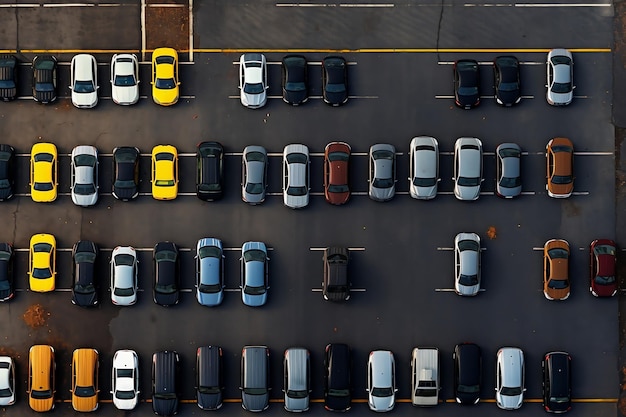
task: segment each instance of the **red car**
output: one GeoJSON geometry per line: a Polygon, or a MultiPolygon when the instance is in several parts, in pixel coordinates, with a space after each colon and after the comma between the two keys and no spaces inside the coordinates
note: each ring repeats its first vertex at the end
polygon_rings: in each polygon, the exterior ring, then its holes
{"type": "Polygon", "coordinates": [[[606,239],[598,239],[590,243],[590,292],[597,297],[609,297],[614,296],[617,292],[618,284],[616,278],[616,257],[617,249],[614,241],[606,239]]]}
{"type": "Polygon", "coordinates": [[[324,192],[326,201],[332,204],[337,205],[345,204],[349,199],[350,195],[350,191],[348,183],[348,175],[349,159],[351,151],[351,147],[346,143],[342,142],[331,142],[326,146],[324,156],[324,192]]]}

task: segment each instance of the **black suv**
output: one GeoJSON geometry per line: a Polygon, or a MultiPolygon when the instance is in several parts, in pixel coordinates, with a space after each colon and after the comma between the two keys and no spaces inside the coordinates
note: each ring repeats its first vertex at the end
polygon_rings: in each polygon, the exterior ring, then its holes
{"type": "Polygon", "coordinates": [[[153,257],[155,278],[153,290],[153,296],[154,302],[162,306],[170,306],[179,303],[179,255],[177,246],[173,243],[169,242],[160,242],[155,245],[153,252],[153,257]]]}
{"type": "Polygon", "coordinates": [[[97,247],[95,243],[87,240],[82,240],[75,243],[72,250],[73,264],[73,274],[74,284],[72,288],[72,303],[82,307],[91,307],[98,305],[98,300],[95,283],[95,263],[98,251],[97,247]]]}
{"type": "Polygon", "coordinates": [[[177,351],[161,351],[153,354],[152,363],[152,406],[155,414],[165,416],[170,416],[177,413],[179,399],[177,391],[178,377],[179,357],[177,351]]]}
{"type": "Polygon", "coordinates": [[[197,348],[196,359],[196,394],[198,407],[204,410],[216,410],[222,407],[223,401],[223,379],[222,348],[218,346],[202,346],[197,348]]]}
{"type": "Polygon", "coordinates": [[[546,412],[562,413],[571,410],[571,356],[566,352],[549,352],[544,357],[542,362],[543,376],[543,405],[546,412]]]}
{"type": "Polygon", "coordinates": [[[4,55],[0,57],[0,99],[6,101],[15,100],[17,97],[17,61],[14,55],[4,55]]]}
{"type": "Polygon", "coordinates": [[[457,403],[470,405],[477,404],[480,400],[480,393],[482,360],[480,347],[473,343],[462,343],[455,346],[453,355],[454,363],[454,390],[457,403]]]}
{"type": "Polygon", "coordinates": [[[55,101],[57,97],[57,59],[51,55],[43,55],[34,57],[32,64],[32,94],[35,101],[45,104],[55,101]]]}
{"type": "Polygon", "coordinates": [[[325,371],[324,408],[330,411],[348,411],[351,407],[351,352],[348,345],[339,343],[335,343],[326,345],[325,352],[324,365],[325,371]]]}
{"type": "Polygon", "coordinates": [[[324,262],[324,277],[322,285],[323,289],[323,296],[325,300],[334,301],[344,301],[350,299],[350,283],[348,275],[349,249],[341,247],[329,247],[324,250],[323,260],[324,262]]]}
{"type": "Polygon", "coordinates": [[[222,198],[223,194],[223,148],[221,144],[217,142],[202,142],[197,145],[197,151],[196,155],[197,161],[197,174],[196,187],[197,197],[201,199],[210,201],[222,198]]]}

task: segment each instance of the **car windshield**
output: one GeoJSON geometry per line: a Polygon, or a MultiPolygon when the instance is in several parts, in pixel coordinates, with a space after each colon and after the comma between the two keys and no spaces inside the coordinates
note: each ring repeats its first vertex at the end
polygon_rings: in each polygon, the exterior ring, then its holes
{"type": "Polygon", "coordinates": [[[132,288],[123,288],[115,287],[113,292],[115,296],[126,297],[134,295],[134,289],[132,288]]]}
{"type": "Polygon", "coordinates": [[[77,93],[91,93],[95,92],[94,84],[90,81],[81,81],[77,80],[75,82],[73,91],[77,93]]]}
{"type": "Polygon", "coordinates": [[[512,188],[519,187],[521,184],[521,178],[519,177],[504,177],[500,180],[499,184],[501,187],[508,188],[512,188]]]}
{"type": "Polygon", "coordinates": [[[244,261],[247,262],[254,261],[261,262],[265,262],[266,258],[266,254],[261,250],[256,249],[252,249],[247,251],[244,253],[244,261]]]}
{"type": "Polygon", "coordinates": [[[514,91],[518,90],[518,84],[516,83],[501,83],[499,86],[499,90],[502,91],[514,91]]]}
{"type": "MultiPolygon", "coordinates": [[[[433,397],[438,395],[438,390],[436,389],[416,389],[415,392],[415,396],[426,397],[433,397]]],[[[432,388],[434,388],[435,382],[431,381],[432,388]]],[[[420,381],[420,385],[424,383],[423,381],[420,381]]]]}
{"type": "Polygon", "coordinates": [[[260,194],[262,193],[264,188],[262,183],[247,183],[245,189],[247,193],[252,194],[260,194]]]}
{"type": "Polygon", "coordinates": [[[464,385],[460,384],[457,388],[457,391],[461,393],[466,393],[470,394],[471,393],[479,393],[480,391],[480,386],[478,385],[464,385]]]}
{"type": "Polygon", "coordinates": [[[154,290],[158,293],[163,294],[173,294],[177,292],[177,288],[175,284],[171,284],[167,285],[156,285],[154,290]]]}
{"type": "Polygon", "coordinates": [[[344,152],[331,152],[328,157],[329,161],[333,162],[336,161],[349,161],[349,154],[348,154],[344,152]]]}
{"type": "Polygon", "coordinates": [[[286,156],[286,160],[288,164],[295,164],[293,163],[303,164],[307,163],[308,158],[305,154],[295,152],[297,153],[290,153],[286,156]]]}
{"type": "Polygon", "coordinates": [[[569,255],[568,251],[564,249],[560,248],[554,248],[549,250],[548,251],[548,256],[552,259],[568,259],[569,255]]]}
{"type": "Polygon", "coordinates": [[[162,250],[162,251],[157,252],[154,257],[157,262],[164,261],[175,261],[177,257],[177,253],[173,251],[162,250]]]}
{"type": "Polygon", "coordinates": [[[521,395],[523,391],[521,387],[502,387],[500,393],[501,395],[506,396],[516,396],[521,395]]]}
{"type": "Polygon", "coordinates": [[[293,398],[299,399],[302,398],[307,398],[308,396],[308,390],[287,390],[286,394],[287,394],[288,397],[293,398]]]}
{"type": "Polygon", "coordinates": [[[114,261],[116,265],[120,265],[133,266],[135,261],[135,259],[132,255],[126,254],[120,254],[115,256],[114,261]]]}
{"type": "Polygon", "coordinates": [[[131,75],[116,75],[114,81],[114,86],[122,86],[120,87],[129,86],[134,86],[136,83],[134,75],[130,74],[131,75]]]}
{"type": "Polygon", "coordinates": [[[473,286],[478,284],[478,276],[476,275],[467,275],[461,274],[459,278],[459,284],[466,286],[473,286]]]}
{"type": "Polygon", "coordinates": [[[74,394],[79,397],[91,397],[95,395],[96,394],[95,390],[93,386],[85,387],[76,386],[74,394]]]}
{"type": "Polygon", "coordinates": [[[43,279],[52,277],[52,273],[50,269],[48,268],[34,268],[33,271],[32,275],[34,278],[43,279]]]}
{"type": "Polygon", "coordinates": [[[74,161],[73,160],[75,166],[79,167],[81,166],[94,167],[96,164],[97,159],[92,155],[86,155],[82,154],[84,155],[79,155],[75,156],[74,161]]]}
{"type": "Polygon", "coordinates": [[[154,394],[154,398],[164,400],[172,400],[177,399],[177,394],[175,393],[157,393],[159,394],[154,394]]]}
{"type": "Polygon", "coordinates": [[[568,175],[566,176],[556,175],[552,177],[551,182],[555,184],[567,184],[571,183],[573,179],[572,176],[568,175]]]}
{"type": "Polygon", "coordinates": [[[173,180],[156,180],[155,183],[156,186],[171,186],[175,185],[175,181],[173,180]]]}
{"type": "Polygon", "coordinates": [[[265,293],[266,291],[265,287],[263,286],[253,287],[255,286],[245,286],[244,288],[244,292],[245,294],[254,295],[260,295],[265,293]]]}
{"type": "Polygon", "coordinates": [[[333,184],[329,185],[328,190],[331,193],[345,193],[349,191],[349,186],[347,185],[331,185],[333,184]]]}
{"type": "Polygon", "coordinates": [[[50,390],[32,390],[30,394],[33,399],[47,399],[52,397],[52,391],[50,390]]]}
{"type": "Polygon", "coordinates": [[[201,259],[209,257],[216,258],[220,258],[221,256],[221,251],[219,247],[213,246],[204,246],[199,249],[198,253],[198,257],[201,259]]]}
{"type": "Polygon", "coordinates": [[[566,280],[561,280],[551,279],[548,284],[548,287],[552,289],[566,289],[568,286],[568,281],[566,280]]]}
{"type": "Polygon", "coordinates": [[[480,177],[459,177],[456,183],[460,186],[479,186],[481,182],[481,181],[480,177]]]}
{"type": "Polygon", "coordinates": [[[468,96],[474,95],[478,95],[478,88],[476,87],[459,87],[458,92],[459,95],[468,96]]]}
{"type": "Polygon", "coordinates": [[[202,386],[198,388],[198,391],[203,394],[218,394],[222,391],[221,390],[220,388],[215,386],[211,387],[202,387],[202,386]]]}
{"type": "Polygon", "coordinates": [[[245,394],[252,395],[263,395],[267,394],[267,389],[263,388],[244,388],[243,391],[245,394]]]}
{"type": "Polygon", "coordinates": [[[218,283],[219,284],[214,284],[210,285],[206,284],[200,284],[198,288],[198,290],[202,293],[212,294],[221,292],[222,288],[222,286],[218,283]]]}
{"type": "Polygon", "coordinates": [[[425,178],[415,177],[412,182],[414,186],[423,187],[429,187],[434,186],[437,182],[437,178],[425,178]]]}
{"type": "Polygon", "coordinates": [[[388,397],[392,395],[393,395],[393,390],[391,387],[383,388],[378,388],[374,387],[371,391],[371,395],[377,397],[388,397]]]}
{"type": "Polygon", "coordinates": [[[597,276],[594,278],[594,282],[599,285],[610,285],[615,284],[616,280],[614,276],[597,276]]]}
{"type": "Polygon", "coordinates": [[[155,82],[155,86],[159,89],[173,89],[176,87],[176,83],[174,79],[175,78],[156,78],[155,82]]]}
{"type": "Polygon", "coordinates": [[[288,195],[297,196],[303,196],[307,194],[307,187],[305,186],[290,186],[292,187],[288,187],[287,192],[288,195]]]}
{"type": "Polygon", "coordinates": [[[332,388],[328,390],[328,395],[334,397],[346,397],[350,395],[350,390],[348,389],[332,389],[332,388]]]}
{"type": "Polygon", "coordinates": [[[6,388],[4,389],[0,389],[0,398],[4,398],[9,397],[13,395],[13,393],[10,388],[6,388]]]}
{"type": "Polygon", "coordinates": [[[37,191],[49,191],[54,189],[53,184],[48,182],[44,183],[39,182],[35,182],[34,185],[34,189],[37,191]]]}
{"type": "Polygon", "coordinates": [[[305,91],[306,89],[306,85],[302,82],[287,82],[285,85],[285,90],[290,91],[296,92],[297,91],[305,91]]]}
{"type": "Polygon", "coordinates": [[[130,188],[135,187],[136,183],[132,180],[119,180],[115,182],[114,186],[117,188],[130,188]]]}
{"type": "Polygon", "coordinates": [[[373,182],[373,186],[377,188],[391,188],[394,184],[394,180],[391,178],[375,178],[373,182]]]}
{"type": "Polygon", "coordinates": [[[570,401],[570,398],[568,397],[550,397],[550,402],[553,403],[566,403],[570,401]]]}
{"type": "Polygon", "coordinates": [[[253,151],[246,154],[246,160],[248,161],[252,161],[265,162],[266,158],[264,154],[260,152],[253,151]]]}
{"type": "Polygon", "coordinates": [[[255,83],[251,84],[247,82],[244,86],[244,92],[248,94],[260,94],[264,92],[264,88],[262,83],[255,83]]]}
{"type": "Polygon", "coordinates": [[[124,400],[125,399],[132,399],[136,396],[135,395],[134,391],[116,391],[115,394],[116,398],[124,400]]]}
{"type": "Polygon", "coordinates": [[[94,185],[92,184],[75,184],[74,188],[73,190],[75,194],[80,195],[91,195],[95,193],[96,189],[94,185]]]}
{"type": "Polygon", "coordinates": [[[551,91],[555,93],[562,93],[560,94],[568,93],[572,91],[572,84],[571,82],[567,83],[556,83],[556,82],[551,86],[551,91]]]}
{"type": "Polygon", "coordinates": [[[74,288],[74,292],[78,294],[91,294],[95,292],[95,288],[93,284],[81,285],[83,284],[76,284],[74,288]]]}
{"type": "Polygon", "coordinates": [[[326,91],[329,93],[342,93],[346,91],[345,85],[343,84],[327,84],[326,87],[326,91]]]}
{"type": "Polygon", "coordinates": [[[34,156],[34,161],[37,162],[51,162],[54,160],[54,156],[52,154],[48,153],[39,153],[34,156]]]}
{"type": "Polygon", "coordinates": [[[96,254],[89,252],[77,252],[74,257],[74,259],[77,264],[80,263],[92,263],[94,262],[96,258],[96,254]]]}

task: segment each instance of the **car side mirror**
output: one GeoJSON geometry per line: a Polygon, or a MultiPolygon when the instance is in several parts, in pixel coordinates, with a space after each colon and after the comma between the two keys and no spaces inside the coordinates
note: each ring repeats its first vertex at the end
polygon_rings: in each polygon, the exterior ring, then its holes
{"type": "Polygon", "coordinates": [[[398,391],[397,387],[395,390],[394,388],[394,392],[398,392],[398,391]]]}
{"type": "Polygon", "coordinates": [[[370,392],[370,390],[368,389],[366,389],[366,392],[370,392]]]}
{"type": "Polygon", "coordinates": [[[575,89],[576,87],[577,86],[573,86],[572,89],[575,89]]]}
{"type": "Polygon", "coordinates": [[[177,85],[180,85],[182,83],[178,82],[177,81],[177,85]]]}
{"type": "Polygon", "coordinates": [[[72,86],[71,85],[67,87],[70,88],[68,89],[73,90],[72,86]]]}

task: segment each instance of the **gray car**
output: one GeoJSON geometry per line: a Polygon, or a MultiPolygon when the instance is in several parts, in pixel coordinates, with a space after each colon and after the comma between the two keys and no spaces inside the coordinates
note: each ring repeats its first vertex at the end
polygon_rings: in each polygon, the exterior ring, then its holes
{"type": "Polygon", "coordinates": [[[283,195],[284,205],[290,208],[294,209],[306,207],[309,202],[310,178],[310,166],[309,151],[307,146],[302,144],[291,144],[284,147],[283,156],[283,195]]]}
{"type": "Polygon", "coordinates": [[[138,282],[138,262],[136,252],[134,248],[129,246],[123,247],[119,246],[113,249],[111,259],[111,299],[114,305],[118,305],[127,306],[135,304],[137,300],[138,282]]]}
{"type": "Polygon", "coordinates": [[[474,233],[460,233],[455,236],[454,245],[455,267],[455,291],[458,295],[467,296],[473,296],[477,295],[480,289],[481,277],[481,256],[480,237],[474,233]]]}
{"type": "Polygon", "coordinates": [[[269,349],[265,346],[244,346],[241,355],[241,383],[240,387],[242,398],[242,409],[253,412],[261,412],[269,407],[269,396],[270,384],[269,349]]]}
{"type": "Polygon", "coordinates": [[[573,83],[573,58],[571,52],[566,49],[559,48],[553,49],[548,53],[547,60],[547,85],[546,83],[547,92],[546,99],[549,104],[555,106],[562,106],[569,105],[573,99],[573,91],[575,87],[573,83]]]}
{"type": "Polygon", "coordinates": [[[212,307],[220,305],[223,299],[224,293],[224,260],[223,249],[221,240],[214,238],[203,238],[198,240],[196,248],[196,296],[197,300],[200,305],[212,307]]]}
{"type": "Polygon", "coordinates": [[[284,382],[284,407],[286,411],[295,412],[303,412],[309,409],[311,387],[310,378],[310,353],[306,348],[288,348],[284,353],[283,368],[284,372],[283,376],[284,382]]]}
{"type": "Polygon", "coordinates": [[[240,286],[241,290],[242,300],[245,305],[255,307],[264,305],[266,303],[269,286],[268,277],[268,261],[266,245],[262,242],[247,242],[242,245],[241,268],[241,282],[240,286]]]}
{"type": "Polygon", "coordinates": [[[240,75],[239,79],[240,99],[243,106],[254,109],[262,107],[267,103],[267,89],[269,88],[267,82],[267,72],[266,59],[264,55],[259,53],[246,53],[240,56],[240,75]]]}
{"type": "Polygon", "coordinates": [[[378,412],[387,412],[393,410],[395,403],[395,398],[397,390],[396,386],[395,363],[394,355],[391,351],[383,350],[376,350],[369,353],[367,368],[367,382],[368,402],[370,410],[378,412]]]}
{"type": "Polygon", "coordinates": [[[71,194],[72,200],[76,205],[85,207],[94,205],[98,199],[98,151],[94,146],[82,145],[74,148],[71,154],[71,194]]]}
{"type": "Polygon", "coordinates": [[[395,196],[396,173],[396,155],[395,147],[390,144],[375,144],[370,147],[369,156],[369,196],[372,200],[382,202],[391,200],[395,196]]]}
{"type": "Polygon", "coordinates": [[[483,152],[482,143],[478,138],[462,137],[455,142],[454,153],[454,193],[457,199],[467,201],[477,200],[480,195],[480,190],[483,179],[483,152]]]}
{"type": "Polygon", "coordinates": [[[246,147],[243,152],[242,159],[242,200],[248,204],[255,205],[264,202],[266,196],[267,180],[267,172],[268,160],[267,153],[264,147],[251,145],[246,147]]]}
{"type": "Polygon", "coordinates": [[[501,197],[509,199],[520,195],[522,190],[520,169],[521,163],[521,148],[516,143],[504,143],[499,145],[496,149],[497,164],[496,169],[496,194],[501,197]]]}
{"type": "Polygon", "coordinates": [[[437,194],[438,184],[440,180],[439,175],[439,151],[438,142],[435,138],[426,136],[420,136],[412,139],[410,145],[409,158],[409,193],[412,198],[426,200],[435,198],[437,194]]]}

